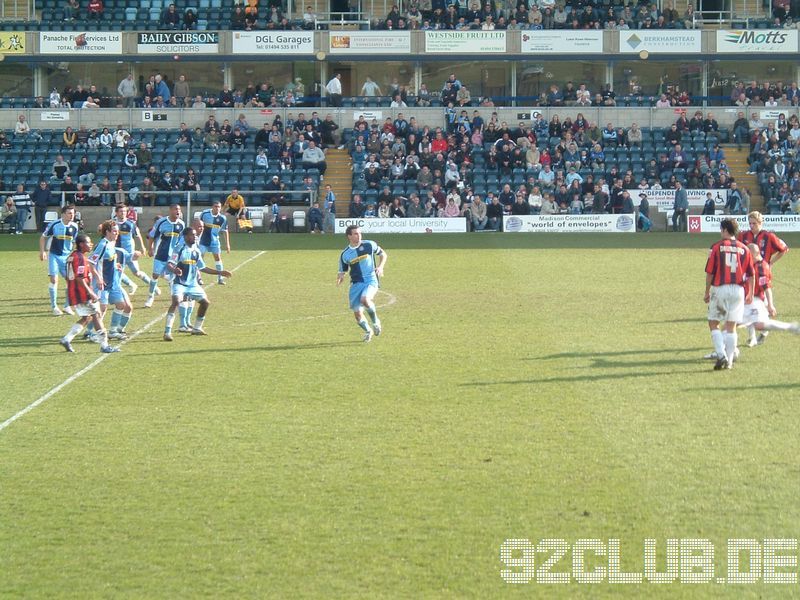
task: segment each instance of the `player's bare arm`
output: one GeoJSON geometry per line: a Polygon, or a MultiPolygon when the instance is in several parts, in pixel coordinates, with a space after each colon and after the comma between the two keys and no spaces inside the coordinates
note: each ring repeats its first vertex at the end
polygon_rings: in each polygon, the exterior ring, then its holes
{"type": "Polygon", "coordinates": [[[39,241],[39,253],[40,261],[43,261],[47,259],[47,252],[45,247],[46,243],[46,236],[40,236],[39,241]]]}
{"type": "Polygon", "coordinates": [[[785,251],[781,251],[773,254],[770,258],[769,264],[772,265],[775,263],[787,253],[785,251]]]}
{"type": "MultiPolygon", "coordinates": [[[[209,267],[205,267],[202,269],[200,269],[201,272],[209,274],[212,274],[228,278],[231,278],[233,274],[230,271],[217,269],[213,269],[209,267]]],[[[179,275],[181,273],[175,273],[179,275]]]]}
{"type": "Polygon", "coordinates": [[[774,304],[772,290],[771,288],[766,288],[765,293],[767,310],[771,318],[777,316],[777,311],[774,304]]]}
{"type": "Polygon", "coordinates": [[[343,272],[339,272],[337,276],[337,280],[336,285],[339,286],[343,281],[345,277],[345,273],[343,272]]]}
{"type": "Polygon", "coordinates": [[[383,277],[384,273],[384,268],[388,259],[388,253],[384,250],[380,256],[378,256],[378,263],[376,267],[375,271],[378,277],[383,277]]]}
{"type": "Polygon", "coordinates": [[[704,302],[709,304],[710,300],[710,291],[712,280],[712,275],[710,274],[706,274],[706,283],[705,287],[704,302]]]}
{"type": "Polygon", "coordinates": [[[182,275],[182,269],[181,269],[172,263],[167,262],[166,269],[170,272],[174,274],[179,277],[182,275]]]}

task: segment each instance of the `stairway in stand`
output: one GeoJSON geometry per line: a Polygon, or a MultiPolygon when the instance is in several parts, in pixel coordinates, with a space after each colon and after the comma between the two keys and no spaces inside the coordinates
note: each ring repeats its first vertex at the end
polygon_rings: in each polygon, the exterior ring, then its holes
{"type": "Polygon", "coordinates": [[[3,7],[2,18],[6,20],[29,20],[28,4],[19,0],[3,0],[3,7]]]}
{"type": "Polygon", "coordinates": [[[351,159],[347,150],[340,150],[333,147],[326,149],[326,157],[327,169],[324,177],[324,181],[321,183],[320,196],[321,204],[323,203],[325,194],[324,185],[330,184],[337,200],[336,205],[336,213],[338,217],[347,216],[352,193],[352,170],[351,159]]]}
{"type": "Polygon", "coordinates": [[[724,150],[726,161],[730,170],[731,175],[738,184],[739,189],[746,188],[750,194],[750,202],[751,210],[755,210],[764,211],[764,201],[756,175],[747,174],[749,166],[747,162],[747,158],[749,154],[749,148],[745,148],[738,150],[735,144],[724,144],[724,150]]]}

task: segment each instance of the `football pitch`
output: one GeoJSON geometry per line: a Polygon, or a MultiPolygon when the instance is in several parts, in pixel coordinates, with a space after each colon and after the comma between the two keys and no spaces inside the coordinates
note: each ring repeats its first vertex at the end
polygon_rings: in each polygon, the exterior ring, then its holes
{"type": "MultiPolygon", "coordinates": [[[[34,236],[3,236],[0,249],[0,597],[258,598],[603,597],[797,597],[800,584],[765,584],[767,571],[798,578],[798,546],[775,550],[766,539],[800,539],[800,413],[800,337],[774,332],[762,347],[744,348],[734,370],[715,372],[702,356],[711,351],[703,300],[706,250],[719,236],[650,235],[374,235],[390,256],[377,302],[384,332],[366,345],[347,307],[347,286],[335,287],[337,264],[345,236],[235,235],[224,267],[236,270],[227,287],[210,286],[205,338],[176,334],[174,343],[162,342],[166,295],[144,310],[145,288],[140,286],[122,353],[101,357],[95,344],[77,341],[70,355],[57,342],[76,319],[48,311],[45,265],[38,260],[34,236]],[[618,539],[622,572],[643,573],[645,540],[655,540],[657,571],[671,573],[666,547],[672,539],[680,541],[680,568],[671,584],[616,585],[608,565],[618,539]],[[740,560],[757,582],[751,585],[730,584],[730,539],[757,540],[740,560]],[[713,547],[712,575],[701,564],[713,547]],[[578,582],[599,573],[597,586],[578,582]],[[566,584],[542,584],[554,575],[566,584]],[[507,583],[514,575],[529,584],[507,583]]],[[[800,235],[784,235],[792,250],[773,268],[778,319],[800,321],[800,235]]]]}

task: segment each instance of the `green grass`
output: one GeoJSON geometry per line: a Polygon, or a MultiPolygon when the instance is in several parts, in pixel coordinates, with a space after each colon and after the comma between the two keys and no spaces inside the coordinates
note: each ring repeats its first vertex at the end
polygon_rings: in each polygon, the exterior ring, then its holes
{"type": "MultiPolygon", "coordinates": [[[[208,597],[616,597],[794,596],[797,586],[619,585],[512,586],[502,581],[499,548],[506,538],[622,539],[623,570],[641,571],[643,539],[656,538],[661,559],[666,538],[709,538],[717,548],[717,572],[724,575],[727,538],[800,538],[798,365],[800,338],[774,333],[763,347],[744,350],[733,372],[714,372],[700,357],[710,350],[703,300],[705,250],[714,237],[487,235],[466,236],[376,236],[391,255],[378,302],[386,333],[367,346],[347,309],[346,289],[333,285],[343,236],[237,236],[225,266],[232,269],[263,250],[268,252],[242,267],[226,288],[212,287],[206,338],[179,336],[173,344],[161,342],[162,321],[0,433],[0,596],[173,598],[208,597]]],[[[56,344],[73,320],[47,312],[45,267],[37,260],[32,237],[0,239],[2,282],[0,289],[0,423],[100,356],[96,346],[78,342],[73,356],[56,344]]],[[[800,320],[800,251],[793,251],[775,267],[775,299],[782,319],[800,320]]],[[[164,295],[149,312],[139,291],[130,331],[143,326],[165,309],[164,295]]],[[[570,571],[569,555],[552,570],[570,571]]],[[[790,246],[800,247],[800,236],[785,236],[790,246]]]]}

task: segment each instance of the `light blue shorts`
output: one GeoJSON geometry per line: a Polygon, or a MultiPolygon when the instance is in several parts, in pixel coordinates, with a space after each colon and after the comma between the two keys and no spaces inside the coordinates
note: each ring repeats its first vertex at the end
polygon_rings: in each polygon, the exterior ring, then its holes
{"type": "Polygon", "coordinates": [[[221,254],[221,243],[217,240],[216,242],[212,242],[209,246],[199,245],[199,248],[202,254],[205,254],[209,252],[213,254],[217,254],[217,255],[221,254]]]}
{"type": "Polygon", "coordinates": [[[48,274],[51,276],[56,276],[61,275],[62,277],[66,277],[66,270],[67,256],[60,256],[50,253],[48,260],[48,274]]]}
{"type": "Polygon", "coordinates": [[[363,283],[353,283],[350,288],[349,297],[350,308],[355,312],[361,308],[361,299],[366,296],[370,297],[374,297],[378,290],[378,286],[374,284],[361,282],[363,283]]]}
{"type": "Polygon", "coordinates": [[[133,259],[132,254],[128,256],[125,262],[125,266],[126,266],[131,270],[134,275],[138,273],[140,269],[138,262],[138,260],[133,259]]]}
{"type": "Polygon", "coordinates": [[[162,261],[154,258],[153,263],[153,274],[157,276],[166,275],[164,276],[171,277],[172,273],[166,269],[167,263],[166,261],[162,261]]]}
{"type": "Polygon", "coordinates": [[[179,297],[179,301],[190,300],[203,300],[207,299],[205,290],[200,286],[185,286],[177,283],[173,283],[171,289],[171,295],[179,297]]]}
{"type": "Polygon", "coordinates": [[[120,287],[115,289],[105,289],[97,293],[100,303],[104,305],[114,305],[121,302],[125,302],[127,300],[125,292],[120,287]]]}

